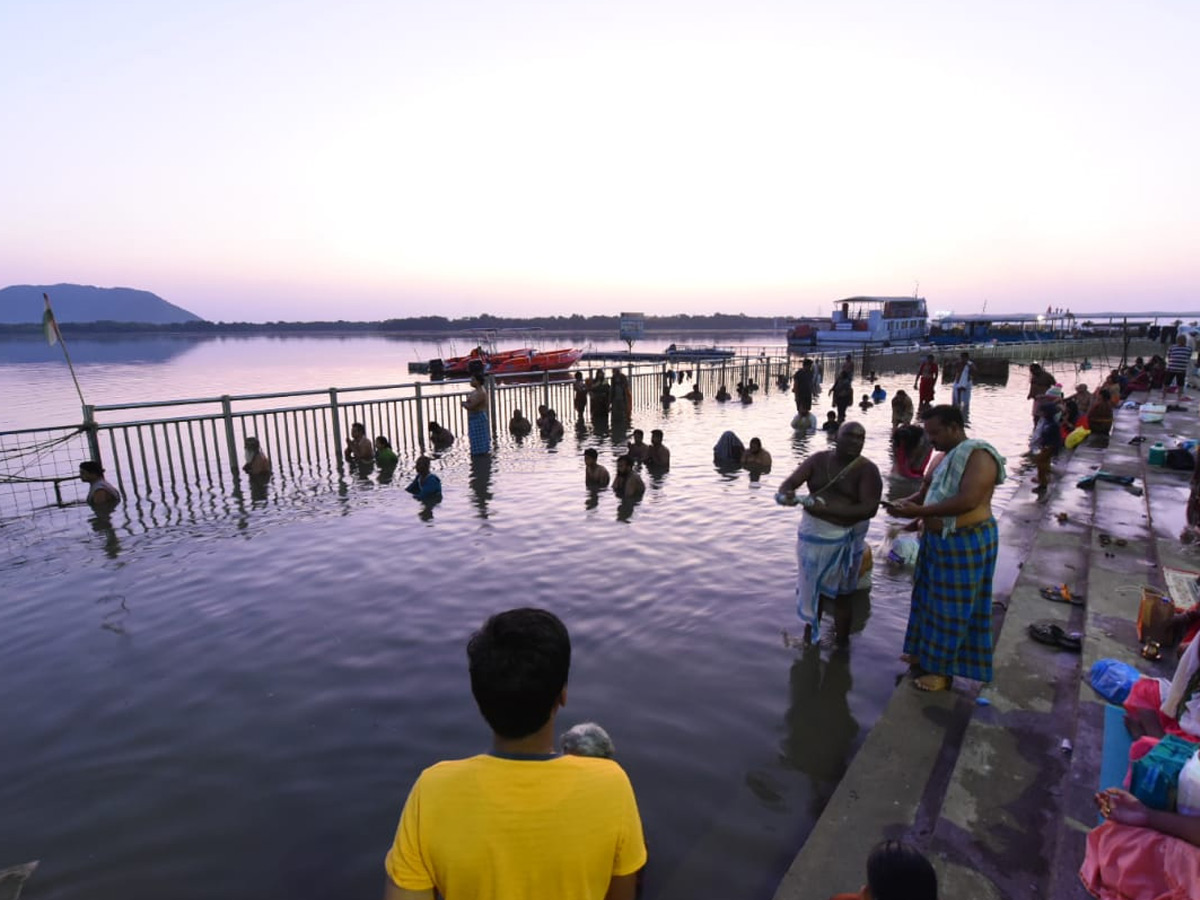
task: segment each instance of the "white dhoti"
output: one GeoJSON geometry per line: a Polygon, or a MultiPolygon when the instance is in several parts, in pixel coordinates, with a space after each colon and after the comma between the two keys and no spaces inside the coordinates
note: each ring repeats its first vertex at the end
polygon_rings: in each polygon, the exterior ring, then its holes
{"type": "Polygon", "coordinates": [[[797,532],[797,554],[798,572],[796,594],[798,616],[811,628],[812,640],[818,639],[820,626],[820,599],[822,595],[832,597],[856,591],[869,521],[864,521],[853,526],[842,526],[823,520],[805,511],[802,515],[797,532]]]}
{"type": "Polygon", "coordinates": [[[972,384],[963,385],[955,384],[952,388],[952,405],[962,410],[963,414],[968,416],[971,402],[972,384]]]}

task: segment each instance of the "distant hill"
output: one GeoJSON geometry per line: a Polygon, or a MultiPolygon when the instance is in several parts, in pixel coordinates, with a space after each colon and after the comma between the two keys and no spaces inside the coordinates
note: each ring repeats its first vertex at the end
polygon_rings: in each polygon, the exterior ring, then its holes
{"type": "Polygon", "coordinates": [[[83,285],[60,284],[47,286],[17,285],[0,289],[0,324],[40,323],[44,312],[43,292],[49,294],[56,318],[60,323],[79,322],[108,322],[166,324],[203,321],[200,317],[149,292],[127,288],[104,288],[83,285]]]}

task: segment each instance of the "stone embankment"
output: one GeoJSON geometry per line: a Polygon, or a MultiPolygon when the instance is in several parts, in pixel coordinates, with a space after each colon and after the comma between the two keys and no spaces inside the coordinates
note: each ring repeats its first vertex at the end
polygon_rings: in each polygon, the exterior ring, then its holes
{"type": "MultiPolygon", "coordinates": [[[[1169,412],[1163,424],[1141,424],[1134,410],[1118,411],[1112,437],[1105,446],[1091,439],[1056,462],[1053,486],[1042,500],[1032,493],[1032,470],[1012,474],[1026,480],[1001,519],[1001,551],[995,583],[995,674],[991,685],[958,684],[950,693],[922,694],[902,680],[778,889],[774,900],[822,900],[863,885],[866,855],[878,841],[891,837],[915,843],[935,862],[945,897],[999,900],[1087,898],[1077,876],[1087,831],[1098,821],[1091,797],[1099,783],[1104,704],[1087,683],[1088,669],[1098,658],[1119,657],[1149,674],[1171,677],[1175,653],[1154,664],[1139,658],[1135,623],[1142,585],[1165,588],[1164,567],[1200,570],[1200,554],[1179,543],[1189,489],[1189,474],[1148,465],[1147,450],[1156,441],[1197,437],[1200,425],[1194,400],[1185,412],[1169,412]],[[1084,632],[1082,655],[1062,651],[1031,641],[1026,626],[1041,619],[1058,619],[1065,629],[1084,632]],[[1048,601],[1039,594],[1042,587],[1066,582],[1087,600],[1082,608],[1048,601]],[[1136,478],[1133,488],[1103,481],[1085,491],[1076,482],[1099,469],[1136,478]]],[[[905,671],[896,656],[887,656],[878,665],[905,671]]]]}

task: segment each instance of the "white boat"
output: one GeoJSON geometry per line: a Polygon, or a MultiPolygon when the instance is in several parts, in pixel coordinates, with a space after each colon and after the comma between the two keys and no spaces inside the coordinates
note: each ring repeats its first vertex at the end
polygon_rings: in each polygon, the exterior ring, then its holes
{"type": "Polygon", "coordinates": [[[830,319],[807,318],[798,320],[788,332],[789,347],[801,349],[818,345],[849,346],[887,346],[929,340],[929,322],[925,299],[920,297],[871,297],[861,296],[848,298],[838,301],[830,319]]]}

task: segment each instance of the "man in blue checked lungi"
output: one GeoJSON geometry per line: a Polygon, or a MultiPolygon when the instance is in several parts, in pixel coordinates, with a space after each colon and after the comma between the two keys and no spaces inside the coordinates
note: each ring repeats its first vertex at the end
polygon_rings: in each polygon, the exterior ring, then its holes
{"type": "Polygon", "coordinates": [[[471,391],[461,404],[468,414],[468,436],[472,456],[490,453],[490,444],[491,438],[488,414],[489,398],[485,385],[484,375],[476,373],[471,376],[471,391]]]}
{"type": "Polygon", "coordinates": [[[912,666],[915,687],[927,691],[949,690],[954,675],[987,682],[992,679],[992,583],[998,551],[998,530],[990,505],[994,487],[1005,480],[1005,459],[987,442],[967,438],[962,411],[948,404],[934,407],[925,416],[925,429],[932,446],[945,455],[919,492],[891,506],[892,514],[920,519],[923,527],[902,658],[912,666]]]}
{"type": "Polygon", "coordinates": [[[834,599],[835,640],[842,646],[849,642],[850,609],[847,597],[857,589],[869,521],[877,512],[882,492],[882,482],[878,467],[861,455],[866,431],[860,423],[848,422],[839,427],[835,449],[812,454],[781,484],[776,500],[785,505],[797,504],[804,507],[797,533],[797,612],[804,624],[805,644],[819,638],[823,596],[834,599]],[[803,485],[808,485],[808,496],[796,498],[795,491],[803,485]]]}

